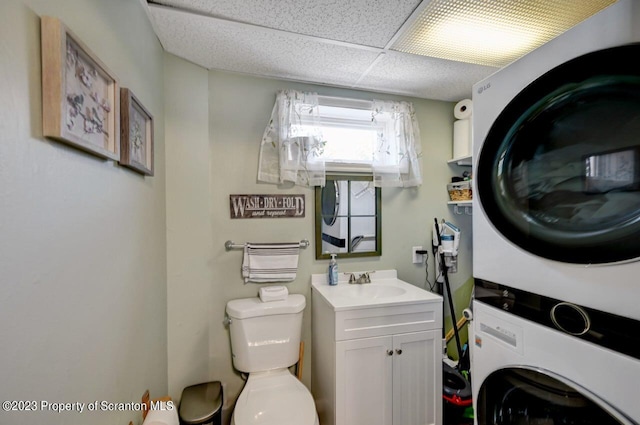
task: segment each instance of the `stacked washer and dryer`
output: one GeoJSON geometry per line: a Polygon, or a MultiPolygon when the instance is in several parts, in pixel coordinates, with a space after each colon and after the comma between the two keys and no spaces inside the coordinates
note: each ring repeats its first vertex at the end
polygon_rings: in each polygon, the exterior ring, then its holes
{"type": "Polygon", "coordinates": [[[640,269],[640,65],[640,1],[621,0],[474,86],[473,151],[474,196],[473,203],[473,271],[475,282],[472,325],[470,329],[473,398],[476,424],[640,424],[640,269]]]}

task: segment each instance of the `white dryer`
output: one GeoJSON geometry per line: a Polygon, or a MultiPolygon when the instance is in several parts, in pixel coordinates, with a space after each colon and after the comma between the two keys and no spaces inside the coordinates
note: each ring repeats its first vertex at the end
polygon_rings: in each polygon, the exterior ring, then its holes
{"type": "Polygon", "coordinates": [[[638,397],[638,386],[640,382],[640,322],[630,319],[526,292],[505,286],[476,281],[476,297],[473,303],[473,319],[470,328],[472,371],[472,383],[475,423],[481,425],[550,424],[614,425],[636,425],[640,423],[640,405],[638,397]],[[621,338],[622,334],[628,334],[631,338],[621,338]]]}
{"type": "Polygon", "coordinates": [[[640,1],[621,0],[475,85],[473,89],[473,171],[474,177],[473,224],[473,273],[475,277],[633,318],[640,319],[640,176],[640,68],[636,65],[640,52],[640,1]]]}

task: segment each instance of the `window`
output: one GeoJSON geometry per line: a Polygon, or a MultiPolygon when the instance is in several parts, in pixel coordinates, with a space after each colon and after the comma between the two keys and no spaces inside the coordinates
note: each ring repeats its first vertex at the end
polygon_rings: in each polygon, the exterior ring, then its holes
{"type": "Polygon", "coordinates": [[[370,110],[353,109],[327,106],[320,104],[319,108],[322,136],[326,144],[320,158],[325,160],[326,168],[330,170],[332,165],[341,164],[367,165],[370,170],[373,158],[372,153],[375,145],[376,133],[375,129],[371,127],[371,114],[370,110]]]}
{"type": "Polygon", "coordinates": [[[318,96],[318,108],[323,142],[325,143],[323,151],[319,158],[325,161],[326,171],[367,171],[371,172],[378,141],[383,138],[391,118],[387,113],[378,114],[374,121],[372,112],[373,102],[318,96]]]}

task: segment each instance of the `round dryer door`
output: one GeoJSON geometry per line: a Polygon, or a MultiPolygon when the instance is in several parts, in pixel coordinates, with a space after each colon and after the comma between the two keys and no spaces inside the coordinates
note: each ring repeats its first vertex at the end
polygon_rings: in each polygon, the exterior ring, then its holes
{"type": "Polygon", "coordinates": [[[558,66],[531,83],[511,101],[494,122],[482,146],[475,172],[478,198],[487,217],[501,234],[518,246],[539,256],[567,263],[594,264],[626,261],[640,257],[640,77],[637,66],[630,58],[640,57],[640,44],[630,44],[587,54],[558,66]]]}
{"type": "Polygon", "coordinates": [[[561,378],[553,377],[538,370],[522,368],[506,368],[493,373],[482,383],[478,396],[476,412],[479,424],[511,425],[516,424],[528,425],[539,424],[625,425],[634,424],[613,407],[601,400],[596,400],[586,391],[575,388],[568,382],[562,382],[561,378]]]}

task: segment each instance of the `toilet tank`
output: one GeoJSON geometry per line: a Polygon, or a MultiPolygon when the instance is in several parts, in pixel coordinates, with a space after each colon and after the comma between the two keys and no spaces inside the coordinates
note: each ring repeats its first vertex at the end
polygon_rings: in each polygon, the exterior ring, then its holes
{"type": "Polygon", "coordinates": [[[284,300],[263,302],[257,297],[232,300],[227,303],[226,312],[230,319],[230,331],[232,358],[234,366],[237,370],[247,373],[290,367],[298,361],[303,311],[306,304],[305,297],[300,294],[291,294],[284,300]]]}

